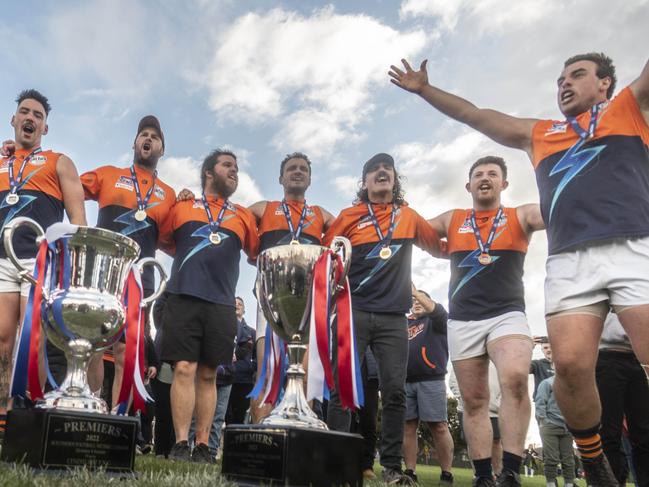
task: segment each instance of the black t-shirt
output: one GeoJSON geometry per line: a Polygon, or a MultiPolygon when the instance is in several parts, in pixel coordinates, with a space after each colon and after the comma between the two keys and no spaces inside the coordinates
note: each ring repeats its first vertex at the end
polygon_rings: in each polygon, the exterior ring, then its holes
{"type": "Polygon", "coordinates": [[[530,369],[529,373],[534,375],[534,385],[533,398],[535,398],[538,387],[541,382],[546,379],[554,375],[554,369],[551,362],[548,359],[544,358],[543,359],[539,359],[531,361],[530,369]]]}

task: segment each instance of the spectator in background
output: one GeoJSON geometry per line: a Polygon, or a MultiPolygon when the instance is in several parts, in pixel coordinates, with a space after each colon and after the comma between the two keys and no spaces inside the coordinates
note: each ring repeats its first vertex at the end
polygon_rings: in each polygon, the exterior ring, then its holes
{"type": "Polygon", "coordinates": [[[531,360],[530,370],[529,374],[533,374],[534,378],[534,383],[533,398],[535,398],[539,384],[544,380],[554,375],[554,368],[552,362],[552,352],[548,337],[540,337],[534,336],[534,343],[540,345],[544,357],[540,359],[531,360]]]}
{"type": "Polygon", "coordinates": [[[408,323],[408,337],[409,343],[406,385],[406,419],[403,444],[405,467],[404,473],[417,483],[416,466],[418,443],[417,431],[421,420],[429,429],[433,438],[441,470],[440,485],[449,486],[453,484],[453,476],[451,472],[454,444],[448,427],[446,385],[445,380],[448,358],[447,327],[447,312],[440,304],[433,301],[427,293],[416,289],[413,284],[413,304],[408,323]]]}
{"type": "Polygon", "coordinates": [[[574,486],[575,463],[572,436],[568,430],[565,421],[557,404],[553,390],[554,376],[551,376],[540,383],[535,395],[536,416],[539,426],[543,447],[544,473],[548,487],[557,487],[557,468],[560,463],[565,487],[570,487],[574,486]]]}
{"type": "Polygon", "coordinates": [[[255,371],[254,356],[253,352],[256,334],[255,329],[248,326],[244,318],[245,310],[245,305],[242,297],[237,297],[235,301],[237,321],[237,334],[235,340],[235,350],[233,366],[233,378],[227,406],[226,421],[227,424],[240,424],[244,423],[245,417],[250,404],[250,398],[247,397],[253,388],[255,371]]]}
{"type": "Polygon", "coordinates": [[[622,486],[627,481],[628,469],[622,446],[622,437],[623,421],[625,416],[628,428],[628,436],[631,446],[634,471],[634,476],[639,486],[649,486],[649,387],[646,376],[631,347],[629,339],[615,314],[609,313],[605,322],[600,344],[596,372],[596,379],[602,407],[602,427],[600,432],[604,451],[616,478],[622,486]]]}

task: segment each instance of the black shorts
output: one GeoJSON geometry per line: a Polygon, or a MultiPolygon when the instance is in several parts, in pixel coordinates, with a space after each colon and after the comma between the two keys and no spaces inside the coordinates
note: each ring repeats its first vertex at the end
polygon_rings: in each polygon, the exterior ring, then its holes
{"type": "Polygon", "coordinates": [[[168,293],[162,320],[162,350],[161,357],[162,361],[172,363],[179,361],[196,362],[210,366],[216,367],[221,364],[227,364],[232,363],[237,325],[235,307],[212,303],[193,296],[168,293]]]}

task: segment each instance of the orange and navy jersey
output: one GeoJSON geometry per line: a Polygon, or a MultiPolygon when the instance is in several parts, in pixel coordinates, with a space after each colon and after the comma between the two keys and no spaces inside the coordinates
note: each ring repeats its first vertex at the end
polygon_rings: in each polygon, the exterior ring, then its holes
{"type": "MultiPolygon", "coordinates": [[[[583,142],[568,121],[539,121],[533,129],[533,159],[540,196],[541,209],[547,230],[549,249],[551,255],[594,241],[622,237],[649,236],[649,128],[629,87],[600,109],[594,137],[583,142]]],[[[576,117],[582,129],[588,128],[591,117],[590,110],[576,117]]]]}
{"type": "MultiPolygon", "coordinates": [[[[449,318],[463,321],[482,320],[512,311],[525,311],[523,278],[523,267],[529,241],[518,219],[515,208],[505,208],[489,252],[493,262],[485,266],[478,262],[480,251],[470,220],[472,209],[457,209],[453,211],[447,234],[448,248],[451,264],[451,275],[449,289],[449,318]]],[[[484,211],[476,211],[476,220],[483,242],[486,242],[498,209],[484,211]]]]}
{"type": "MultiPolygon", "coordinates": [[[[281,201],[269,201],[266,205],[265,210],[259,224],[260,252],[272,247],[279,245],[289,244],[292,238],[285,215],[283,210],[281,201]]],[[[303,244],[321,244],[324,225],[324,220],[322,211],[320,207],[308,205],[308,206],[299,240],[303,244]]],[[[286,203],[289,209],[294,230],[297,231],[297,227],[304,207],[304,201],[287,200],[286,203]]]]}
{"type": "MultiPolygon", "coordinates": [[[[10,188],[8,169],[8,163],[12,157],[2,158],[0,166],[0,219],[3,227],[16,217],[24,216],[36,221],[45,229],[55,223],[63,220],[64,212],[63,197],[57,173],[57,163],[61,154],[46,149],[34,155],[26,165],[18,189],[19,202],[14,205],[8,205],[5,200],[10,188]]],[[[19,258],[34,258],[37,252],[37,246],[35,242],[35,234],[27,228],[22,228],[16,231],[13,242],[15,250],[19,258]]],[[[17,180],[22,161],[33,151],[19,149],[15,154],[16,158],[13,162],[14,176],[17,180]]],[[[0,244],[0,257],[5,258],[6,254],[4,246],[0,244]]]]}
{"type": "MultiPolygon", "coordinates": [[[[80,175],[86,199],[97,201],[99,208],[98,212],[97,227],[107,229],[128,236],[137,242],[141,248],[140,257],[154,257],[160,229],[171,208],[175,202],[175,191],[169,186],[156,177],[155,187],[148,202],[146,211],[147,215],[145,220],[141,221],[135,220],[135,213],[138,209],[136,194],[129,167],[104,166],[80,175]]],[[[153,174],[136,166],[135,171],[140,189],[142,199],[144,199],[153,182],[153,174]]],[[[143,287],[148,290],[154,289],[154,277],[152,267],[146,267],[143,277],[143,287]]]]}
{"type": "MultiPolygon", "coordinates": [[[[250,259],[256,258],[259,246],[256,223],[253,214],[244,207],[228,202],[218,233],[221,241],[217,246],[209,241],[211,231],[208,218],[202,199],[179,201],[172,209],[161,230],[159,244],[162,249],[174,256],[171,275],[167,285],[167,291],[176,294],[184,294],[194,296],[207,301],[234,307],[236,287],[239,275],[240,250],[244,250],[250,259]]],[[[208,203],[215,221],[224,203],[222,198],[207,197],[208,203]]]]}
{"type": "MultiPolygon", "coordinates": [[[[373,312],[406,314],[411,306],[411,265],[413,244],[434,255],[439,255],[440,247],[439,237],[423,217],[407,206],[396,207],[394,234],[390,243],[391,255],[386,261],[380,257],[379,252],[383,248],[365,203],[361,203],[345,209],[340,213],[326,233],[324,240],[324,245],[329,245],[336,235],[347,237],[351,242],[352,248],[351,263],[348,276],[352,295],[352,304],[355,309],[373,312]]],[[[393,204],[371,204],[383,235],[387,234],[390,224],[393,204]]]]}

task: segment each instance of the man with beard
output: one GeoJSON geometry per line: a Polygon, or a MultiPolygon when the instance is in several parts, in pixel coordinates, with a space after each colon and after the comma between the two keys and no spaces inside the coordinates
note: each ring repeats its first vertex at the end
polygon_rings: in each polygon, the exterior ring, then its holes
{"type": "Polygon", "coordinates": [[[503,451],[503,471],[499,477],[499,485],[519,485],[519,473],[531,408],[526,386],[530,366],[533,344],[525,313],[523,280],[523,266],[529,240],[533,232],[544,228],[538,205],[532,204],[511,208],[502,207],[501,192],[508,187],[506,163],[501,157],[487,156],[477,160],[471,167],[466,188],[472,198],[472,209],[451,210],[429,221],[441,237],[447,237],[451,268],[448,331],[449,352],[464,404],[463,426],[476,475],[476,486],[489,486],[494,484],[491,457],[493,436],[489,416],[488,366],[491,359],[498,370],[501,393],[500,417],[507,420],[499,422],[503,451]]]}
{"type": "Polygon", "coordinates": [[[244,250],[249,257],[255,259],[258,248],[258,237],[254,218],[250,211],[229,201],[238,184],[238,167],[236,157],[231,151],[215,150],[206,157],[201,168],[202,198],[180,201],[172,208],[160,234],[160,247],[175,257],[167,289],[168,295],[163,316],[162,360],[174,365],[174,375],[171,390],[171,405],[176,441],[169,456],[173,460],[190,460],[201,463],[214,463],[208,447],[208,439],[216,404],[216,371],[218,365],[232,361],[237,325],[235,306],[235,293],[239,272],[240,251],[244,250]],[[193,414],[196,418],[196,446],[191,454],[187,439],[193,414]]]}
{"type": "MultiPolygon", "coordinates": [[[[333,215],[320,206],[307,205],[305,194],[311,182],[311,162],[306,154],[295,152],[286,156],[281,162],[279,181],[285,193],[281,201],[260,201],[248,207],[256,218],[259,228],[260,252],[275,246],[296,243],[321,245],[322,236],[334,219],[333,215]]],[[[258,307],[256,332],[257,370],[258,375],[262,367],[267,321],[258,307]]],[[[254,398],[251,402],[251,413],[252,421],[257,423],[271,412],[272,406],[259,404],[254,398]]]]}
{"type": "MultiPolygon", "coordinates": [[[[3,227],[15,217],[24,216],[33,219],[45,229],[54,223],[62,221],[65,209],[71,224],[86,225],[82,187],[74,164],[66,155],[41,148],[41,138],[48,133],[47,118],[51,109],[48,99],[37,91],[32,89],[21,92],[16,100],[18,107],[11,120],[14,131],[14,143],[5,147],[5,155],[0,166],[0,173],[6,173],[0,179],[0,217],[3,227]]],[[[17,328],[23,317],[30,285],[20,279],[17,269],[7,258],[4,247],[0,245],[0,308],[2,312],[0,318],[0,437],[4,432],[6,414],[9,404],[9,386],[12,367],[12,356],[17,328]]],[[[16,232],[14,239],[14,250],[25,266],[32,269],[37,251],[34,232],[23,228],[16,232]]]]}
{"type": "Polygon", "coordinates": [[[425,60],[417,72],[403,59],[404,70],[392,66],[389,74],[394,84],[418,95],[441,112],[476,129],[499,143],[526,151],[535,168],[543,216],[547,229],[549,256],[547,260],[545,290],[547,327],[555,366],[554,390],[558,404],[580,452],[588,483],[594,487],[615,485],[616,481],[603,453],[599,431],[601,412],[595,380],[595,367],[604,319],[611,305],[617,314],[645,371],[649,370],[649,195],[649,62],[645,65],[639,77],[612,99],[616,82],[615,69],[610,58],[602,53],[587,53],[568,58],[557,80],[557,101],[566,120],[541,120],[515,117],[490,109],[481,109],[468,101],[429,85],[425,60]]]}
{"type": "MultiPolygon", "coordinates": [[[[389,483],[411,483],[410,478],[403,475],[401,465],[405,415],[405,387],[408,347],[408,337],[406,313],[411,309],[411,261],[413,244],[434,255],[439,253],[439,237],[429,224],[405,203],[393,157],[380,152],[365,162],[362,173],[362,186],[358,193],[354,206],[344,209],[328,229],[324,241],[328,245],[336,235],[344,236],[351,240],[352,252],[349,273],[356,347],[361,364],[366,348],[370,344],[378,365],[382,407],[380,461],[383,468],[383,480],[389,483]]],[[[338,392],[333,390],[329,404],[328,426],[337,431],[348,431],[350,427],[350,412],[342,409],[338,392]]]]}
{"type": "MultiPolygon", "coordinates": [[[[159,121],[154,115],[147,115],[140,120],[133,146],[134,154],[133,164],[127,168],[111,166],[103,166],[85,173],[81,177],[86,199],[97,201],[99,206],[97,227],[111,230],[134,239],[141,247],[140,258],[154,257],[159,233],[163,223],[175,201],[175,191],[157,177],[157,167],[160,157],[164,154],[165,142],[159,121]]],[[[114,358],[114,380],[112,386],[112,407],[116,406],[122,382],[125,350],[124,337],[113,346],[114,358]]],[[[142,277],[144,296],[150,296],[155,291],[153,268],[147,266],[142,277]]],[[[89,374],[93,384],[101,385],[103,374],[103,362],[93,357],[89,374]]],[[[148,308],[145,312],[148,319],[148,308]]]]}

